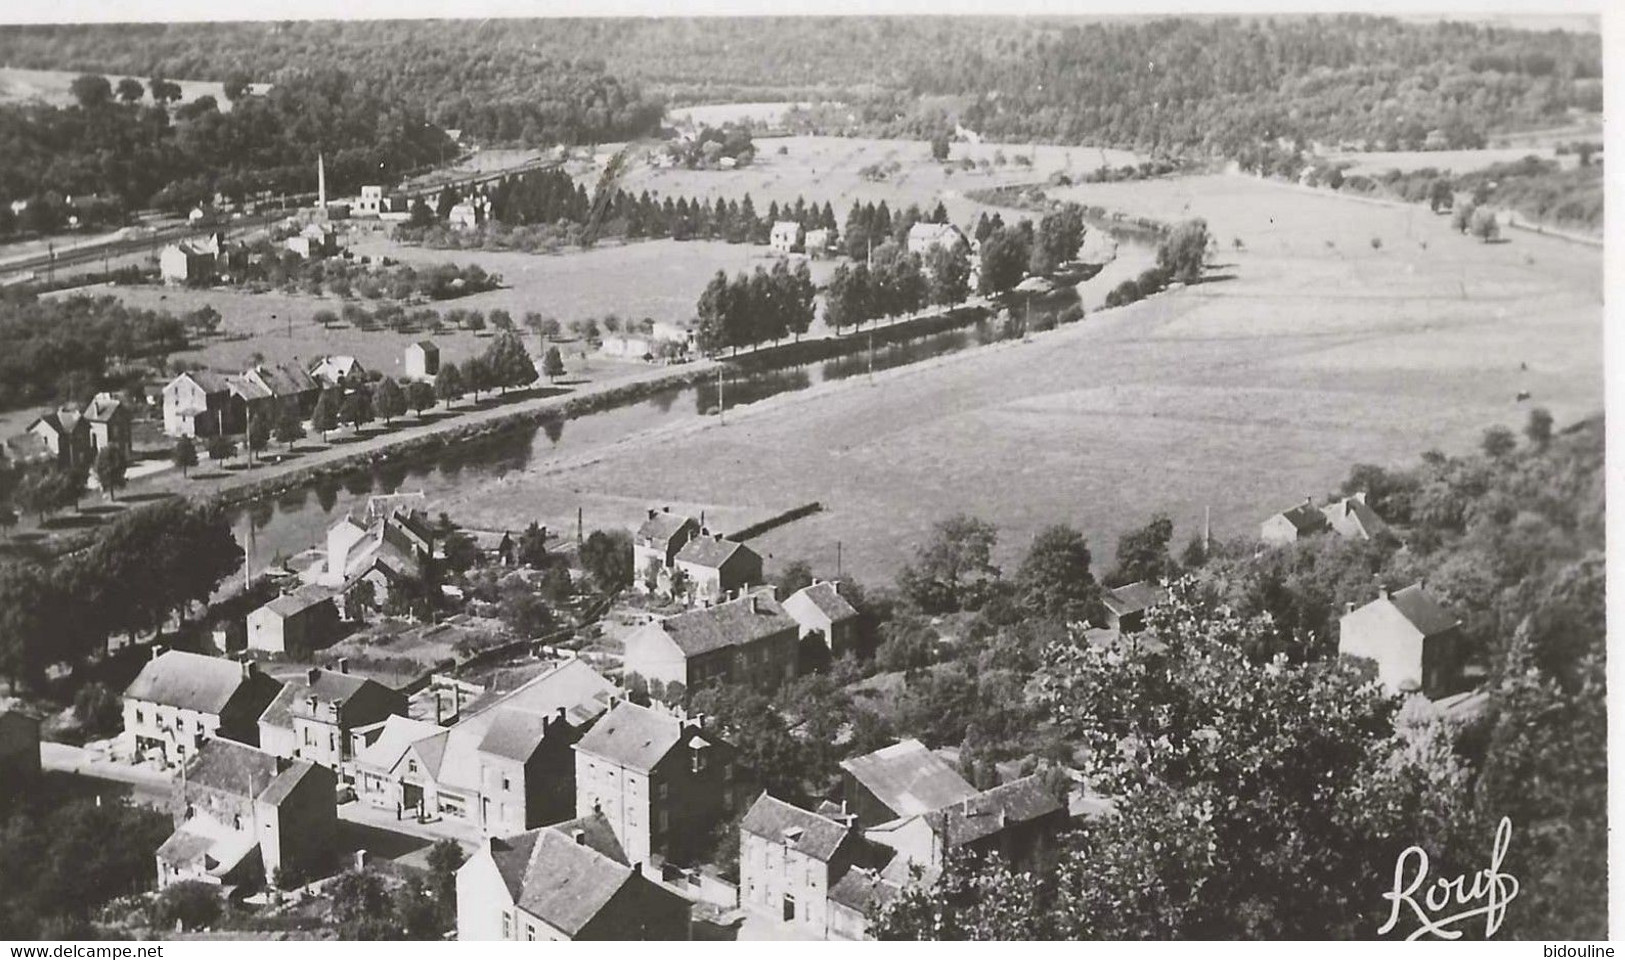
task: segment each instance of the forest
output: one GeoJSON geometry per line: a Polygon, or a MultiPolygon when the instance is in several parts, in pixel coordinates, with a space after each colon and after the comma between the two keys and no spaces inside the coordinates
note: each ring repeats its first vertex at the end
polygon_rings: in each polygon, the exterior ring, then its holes
{"type": "Polygon", "coordinates": [[[809,98],[846,100],[841,132],[931,138],[959,123],[993,139],[1093,144],[1159,152],[1230,156],[1263,140],[1365,142],[1370,148],[1419,149],[1437,129],[1448,147],[1478,146],[1497,131],[1564,124],[1571,110],[1601,112],[1601,45],[1598,33],[1522,31],[1462,22],[1423,22],[1350,15],[1252,18],[1090,20],[1050,18],[782,18],[561,20],[21,27],[0,38],[0,59],[16,65],[212,79],[242,76],[260,82],[286,83],[308,71],[344,69],[364,95],[388,95],[440,124],[489,142],[607,141],[653,133],[663,111],[657,92],[676,102],[809,98]]]}

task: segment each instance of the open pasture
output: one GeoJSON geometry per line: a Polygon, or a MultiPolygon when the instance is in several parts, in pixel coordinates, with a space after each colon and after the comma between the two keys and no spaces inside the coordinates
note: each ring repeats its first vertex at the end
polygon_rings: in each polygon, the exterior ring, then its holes
{"type": "MultiPolygon", "coordinates": [[[[1200,529],[1204,508],[1211,508],[1214,536],[1254,535],[1262,518],[1309,495],[1324,496],[1359,462],[1409,464],[1430,447],[1463,452],[1493,423],[1520,428],[1531,404],[1514,401],[1523,389],[1565,425],[1603,405],[1601,252],[1523,233],[1492,246],[1452,233],[1443,217],[1234,177],[1214,176],[1074,188],[1075,199],[1160,218],[1206,217],[1221,243],[1214,274],[1235,277],[1179,290],[1054,331],[885,372],[786,394],[712,418],[649,431],[501,480],[500,499],[541,515],[586,492],[624,502],[705,504],[712,510],[776,510],[819,499],[826,511],[774,531],[755,543],[775,564],[802,557],[831,574],[840,541],[845,571],[870,580],[888,580],[939,520],[963,510],[1000,526],[999,561],[1011,568],[1042,525],[1064,520],[1084,531],[1104,568],[1119,534],[1164,511],[1176,521],[1176,549],[1200,529]]],[[[471,485],[443,504],[452,514],[478,507],[489,522],[496,488],[471,485]]]]}

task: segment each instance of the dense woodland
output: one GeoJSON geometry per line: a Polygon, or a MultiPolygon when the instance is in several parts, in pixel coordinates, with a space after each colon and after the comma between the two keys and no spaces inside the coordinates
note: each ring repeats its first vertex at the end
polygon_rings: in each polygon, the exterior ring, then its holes
{"type": "Polygon", "coordinates": [[[637,83],[695,102],[782,96],[847,99],[862,131],[930,137],[957,121],[990,137],[1231,155],[1263,140],[1367,141],[1373,146],[1415,148],[1436,128],[1449,146],[1475,146],[1498,130],[1563,124],[1570,109],[1601,112],[1601,44],[1597,33],[1519,31],[1464,23],[1425,23],[1367,16],[1140,20],[1084,23],[1048,18],[793,18],[561,20],[538,21],[22,27],[0,39],[0,57],[12,64],[207,79],[244,75],[256,81],[285,82],[307,69],[344,69],[363,91],[387,93],[438,122],[484,140],[537,143],[619,139],[652,132],[662,109],[637,83]]]}
{"type": "Polygon", "coordinates": [[[62,108],[40,105],[0,105],[0,197],[38,199],[45,214],[23,211],[15,227],[26,230],[54,229],[50,211],[63,215],[64,197],[96,194],[132,210],[154,206],[180,212],[219,193],[238,200],[264,191],[296,193],[314,192],[316,155],[324,153],[330,191],[353,190],[383,174],[398,176],[446,157],[451,147],[442,131],[427,124],[418,106],[341,71],[304,72],[260,96],[237,90],[237,100],[225,111],[211,97],[175,106],[173,85],[161,81],[148,86],[76,81],[77,105],[62,108]]]}

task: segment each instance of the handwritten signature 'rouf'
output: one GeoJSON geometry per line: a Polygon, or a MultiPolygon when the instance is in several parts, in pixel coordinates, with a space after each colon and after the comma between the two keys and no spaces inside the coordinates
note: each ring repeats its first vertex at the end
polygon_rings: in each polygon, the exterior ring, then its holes
{"type": "Polygon", "coordinates": [[[1500,869],[1510,842],[1512,827],[1510,819],[1503,817],[1497,829],[1489,868],[1477,872],[1469,887],[1467,875],[1436,879],[1418,900],[1416,894],[1428,879],[1429,857],[1421,847],[1413,845],[1402,852],[1396,862],[1393,891],[1381,894],[1391,902],[1391,913],[1386,923],[1377,931],[1379,935],[1387,934],[1400,923],[1405,907],[1409,907],[1421,925],[1405,939],[1414,940],[1426,935],[1451,940],[1461,938],[1462,932],[1452,927],[1473,917],[1485,916],[1485,937],[1493,936],[1501,926],[1509,903],[1517,897],[1520,890],[1518,880],[1500,869]],[[1446,916],[1434,916],[1452,908],[1465,908],[1446,916]]]}

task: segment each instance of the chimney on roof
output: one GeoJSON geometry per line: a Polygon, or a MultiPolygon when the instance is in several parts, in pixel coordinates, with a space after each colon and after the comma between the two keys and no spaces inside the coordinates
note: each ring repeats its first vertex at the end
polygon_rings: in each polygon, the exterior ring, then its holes
{"type": "Polygon", "coordinates": [[[151,659],[155,660],[168,650],[165,644],[155,643],[150,646],[150,653],[151,659]]]}
{"type": "Polygon", "coordinates": [[[346,657],[340,657],[337,661],[337,669],[340,674],[348,675],[349,671],[349,659],[346,657]]]}
{"type": "Polygon", "coordinates": [[[1352,495],[1352,499],[1363,504],[1367,502],[1367,492],[1364,490],[1360,490],[1352,495]]]}
{"type": "Polygon", "coordinates": [[[1383,583],[1378,585],[1378,598],[1385,599],[1389,597],[1389,590],[1386,584],[1383,583]]]}
{"type": "Polygon", "coordinates": [[[1349,601],[1344,603],[1345,614],[1353,612],[1356,607],[1356,603],[1349,601]]]}
{"type": "Polygon", "coordinates": [[[1312,496],[1306,496],[1304,500],[1305,507],[1312,506],[1313,502],[1312,496]]]}
{"type": "Polygon", "coordinates": [[[319,679],[321,675],[321,668],[313,667],[307,671],[307,680],[309,684],[315,684],[319,679]]]}
{"type": "Polygon", "coordinates": [[[566,722],[567,709],[561,705],[556,711],[555,723],[562,724],[566,722]]]}
{"type": "Polygon", "coordinates": [[[252,659],[248,659],[242,662],[242,677],[249,678],[258,674],[259,670],[257,662],[252,659]]]}
{"type": "Polygon", "coordinates": [[[751,594],[749,597],[749,605],[751,614],[755,614],[760,612],[759,605],[759,597],[755,594],[751,594]]]}
{"type": "Polygon", "coordinates": [[[657,511],[653,508],[649,508],[647,512],[647,519],[653,519],[657,516],[657,511]]]}
{"type": "Polygon", "coordinates": [[[586,845],[586,831],[580,828],[572,829],[572,838],[577,845],[586,845]]]}

